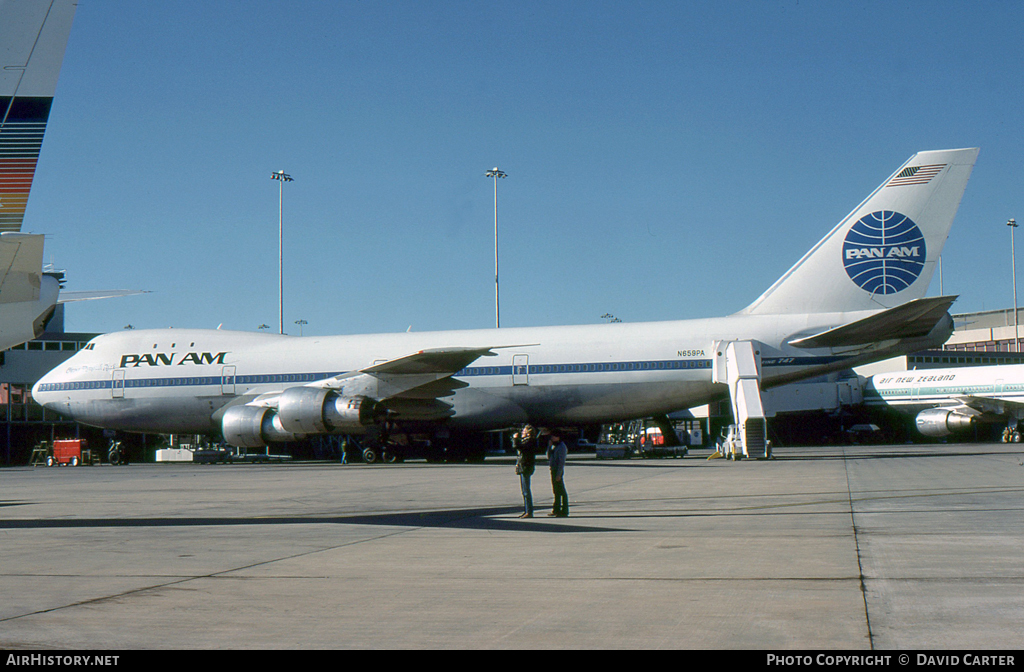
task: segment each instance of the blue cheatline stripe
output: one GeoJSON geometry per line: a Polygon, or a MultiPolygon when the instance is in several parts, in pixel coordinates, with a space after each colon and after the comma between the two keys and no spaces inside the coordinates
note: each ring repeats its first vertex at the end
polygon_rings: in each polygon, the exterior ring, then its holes
{"type": "MultiPolygon", "coordinates": [[[[532,375],[582,373],[610,373],[674,370],[711,370],[712,359],[692,359],[688,360],[653,360],[562,364],[529,364],[525,372],[522,366],[515,366],[515,373],[532,375]]],[[[118,382],[118,388],[138,388],[221,385],[225,383],[240,385],[295,383],[309,383],[339,375],[343,372],[322,372],[316,373],[263,374],[259,375],[237,375],[233,377],[216,376],[192,377],[128,378],[118,382]]],[[[101,380],[43,384],[40,388],[42,392],[93,389],[109,389],[113,387],[113,380],[101,380]]],[[[801,366],[827,364],[842,358],[836,357],[767,358],[761,362],[765,366],[801,366]]],[[[467,367],[453,375],[457,377],[508,376],[513,374],[513,365],[498,366],[479,366],[467,367]]]]}
{"type": "MultiPolygon", "coordinates": [[[[569,373],[597,373],[641,371],[711,369],[711,360],[657,360],[653,361],[612,362],[577,364],[531,364],[528,368],[528,374],[569,373]]],[[[127,378],[116,382],[118,388],[139,388],[220,385],[225,382],[225,376],[202,376],[194,377],[127,378]]],[[[230,376],[226,379],[227,384],[247,385],[258,384],[304,383],[335,377],[342,372],[251,375],[235,375],[233,382],[230,376]]],[[[39,388],[42,392],[94,389],[111,389],[115,384],[111,379],[83,381],[44,384],[39,388]]],[[[468,367],[453,375],[459,377],[494,376],[510,376],[513,372],[513,366],[468,367]]]]}
{"type": "MultiPolygon", "coordinates": [[[[221,385],[225,383],[242,385],[250,384],[299,383],[312,382],[340,375],[340,371],[326,373],[305,373],[222,376],[163,377],[157,378],[127,378],[116,381],[116,388],[140,388],[221,385]]],[[[40,386],[41,392],[95,389],[110,389],[115,387],[113,379],[102,380],[49,383],[40,386]]]]}
{"type": "MultiPolygon", "coordinates": [[[[650,361],[636,361],[560,364],[531,364],[527,367],[515,366],[517,374],[588,373],[596,373],[663,370],[711,369],[711,360],[652,360],[650,361]]],[[[468,367],[453,375],[459,377],[498,375],[512,375],[514,366],[497,366],[468,367]]]]}

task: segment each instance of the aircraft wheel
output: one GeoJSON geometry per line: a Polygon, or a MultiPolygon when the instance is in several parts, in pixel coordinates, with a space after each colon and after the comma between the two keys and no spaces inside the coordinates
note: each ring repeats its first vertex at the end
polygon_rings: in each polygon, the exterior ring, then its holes
{"type": "Polygon", "coordinates": [[[48,456],[46,460],[46,466],[51,467],[55,465],[56,461],[54,457],[52,456],[48,456]]]}
{"type": "Polygon", "coordinates": [[[1021,434],[1019,431],[1014,431],[1012,435],[1012,442],[1015,443],[1020,443],[1022,439],[1021,434]]]}
{"type": "Polygon", "coordinates": [[[76,457],[72,457],[70,461],[70,466],[74,467],[78,466],[79,462],[78,458],[76,457]]]}
{"type": "Polygon", "coordinates": [[[365,463],[370,464],[376,463],[379,459],[379,455],[375,449],[371,447],[368,447],[363,450],[363,459],[365,463]]]}

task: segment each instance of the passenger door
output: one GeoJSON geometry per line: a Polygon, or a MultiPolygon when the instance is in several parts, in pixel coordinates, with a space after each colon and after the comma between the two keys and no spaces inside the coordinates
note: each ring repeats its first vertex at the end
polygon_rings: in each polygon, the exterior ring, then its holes
{"type": "Polygon", "coordinates": [[[236,367],[233,365],[228,365],[223,367],[222,372],[222,380],[221,384],[222,390],[222,395],[235,395],[235,381],[236,367]]]}
{"type": "Polygon", "coordinates": [[[513,355],[512,378],[512,385],[529,385],[528,370],[528,354],[513,355]]]}

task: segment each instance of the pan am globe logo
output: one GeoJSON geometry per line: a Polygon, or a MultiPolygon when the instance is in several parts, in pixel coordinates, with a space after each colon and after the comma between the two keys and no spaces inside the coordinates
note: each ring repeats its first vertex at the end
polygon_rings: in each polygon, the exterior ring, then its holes
{"type": "Polygon", "coordinates": [[[921,275],[927,255],[925,239],[919,228],[909,217],[894,211],[877,211],[863,217],[852,226],[845,239],[843,249],[843,264],[849,276],[859,287],[873,294],[894,294],[907,288],[921,275]]]}

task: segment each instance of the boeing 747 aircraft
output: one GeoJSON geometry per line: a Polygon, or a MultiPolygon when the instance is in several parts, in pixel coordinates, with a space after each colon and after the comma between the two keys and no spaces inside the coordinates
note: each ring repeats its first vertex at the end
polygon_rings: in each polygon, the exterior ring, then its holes
{"type": "Polygon", "coordinates": [[[971,428],[977,422],[991,423],[1004,422],[1008,425],[1002,440],[1018,442],[1022,439],[1019,424],[1024,418],[1024,365],[995,365],[988,366],[917,370],[877,374],[869,378],[864,390],[864,404],[870,407],[888,407],[908,415],[914,415],[917,429],[922,435],[939,438],[971,428]]]}
{"type": "Polygon", "coordinates": [[[185,329],[137,330],[101,335],[35,385],[32,396],[46,407],[88,425],[135,432],[220,435],[233,446],[249,448],[321,434],[356,434],[380,430],[432,432],[438,438],[464,431],[495,430],[526,422],[551,426],[585,426],[663,414],[727,397],[750,399],[761,389],[944,343],[952,330],[948,309],[956,297],[924,297],[979,150],[971,149],[920,152],[911,157],[752,304],[732,316],[699,320],[322,337],[185,329]]]}

